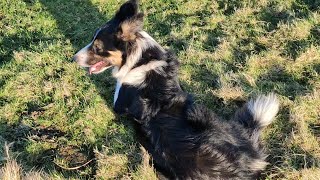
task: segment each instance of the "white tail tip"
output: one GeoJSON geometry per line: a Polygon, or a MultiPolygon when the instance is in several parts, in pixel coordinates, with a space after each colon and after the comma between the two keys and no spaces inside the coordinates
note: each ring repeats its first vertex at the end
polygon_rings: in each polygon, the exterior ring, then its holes
{"type": "Polygon", "coordinates": [[[250,101],[248,104],[248,108],[253,116],[255,121],[257,121],[261,127],[264,127],[270,124],[278,112],[279,108],[279,102],[275,94],[271,93],[266,96],[264,95],[260,95],[255,99],[250,100],[250,101]]]}

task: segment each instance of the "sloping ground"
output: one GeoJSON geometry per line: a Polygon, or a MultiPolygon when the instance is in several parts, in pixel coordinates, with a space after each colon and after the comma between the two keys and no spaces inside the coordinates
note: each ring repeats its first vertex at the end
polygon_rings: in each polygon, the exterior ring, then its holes
{"type": "MultiPolygon", "coordinates": [[[[89,42],[96,28],[108,20],[123,1],[93,0],[58,0],[54,1],[44,0],[1,0],[0,5],[0,146],[7,142],[15,142],[11,147],[11,158],[5,151],[0,161],[2,176],[9,167],[19,167],[20,178],[27,178],[29,174],[40,172],[43,179],[83,179],[96,177],[100,179],[155,179],[154,170],[148,164],[148,155],[140,149],[135,140],[131,125],[124,117],[116,117],[112,111],[112,97],[115,83],[108,72],[98,76],[89,76],[70,59],[74,53],[89,42]]],[[[197,101],[208,106],[218,114],[229,119],[236,109],[251,97],[259,93],[276,92],[281,100],[281,110],[275,121],[264,133],[264,140],[270,164],[262,179],[317,179],[320,175],[320,17],[320,3],[315,0],[196,0],[192,1],[180,0],[141,0],[142,10],[145,14],[145,29],[161,44],[176,51],[181,63],[180,80],[185,89],[195,95],[197,101]]]]}

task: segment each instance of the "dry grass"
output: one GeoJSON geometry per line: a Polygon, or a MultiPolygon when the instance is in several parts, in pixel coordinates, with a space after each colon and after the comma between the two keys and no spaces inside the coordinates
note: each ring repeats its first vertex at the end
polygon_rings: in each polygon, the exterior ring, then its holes
{"type": "Polygon", "coordinates": [[[140,165],[138,167],[136,172],[132,175],[132,179],[139,180],[157,180],[157,175],[156,175],[154,167],[152,165],[150,166],[151,157],[150,156],[146,150],[142,147],[141,148],[141,153],[142,161],[140,165]]]}
{"type": "Polygon", "coordinates": [[[3,146],[5,155],[3,156],[6,162],[5,162],[3,167],[0,170],[0,179],[5,180],[43,180],[48,179],[48,176],[44,173],[40,171],[32,170],[28,172],[25,172],[21,166],[14,158],[10,156],[10,147],[11,145],[5,142],[4,147],[3,146]]]}

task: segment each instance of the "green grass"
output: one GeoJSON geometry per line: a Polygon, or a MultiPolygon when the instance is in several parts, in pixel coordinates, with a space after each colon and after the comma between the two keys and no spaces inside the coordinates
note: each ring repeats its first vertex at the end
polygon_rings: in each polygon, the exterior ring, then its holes
{"type": "MultiPolygon", "coordinates": [[[[0,0],[0,146],[6,142],[15,142],[11,148],[12,154],[27,173],[31,168],[42,169],[46,175],[54,179],[83,179],[96,177],[100,179],[150,179],[155,177],[153,170],[146,162],[149,157],[139,147],[135,140],[132,125],[125,117],[117,117],[112,111],[112,99],[115,83],[108,72],[95,76],[89,76],[71,60],[74,53],[89,42],[95,30],[112,16],[123,1],[93,0],[55,0],[0,0]],[[76,170],[68,170],[64,168],[79,166],[93,159],[89,164],[76,170]]],[[[265,130],[263,138],[270,164],[262,179],[317,179],[320,174],[320,3],[316,0],[199,0],[195,1],[177,0],[163,0],[159,1],[141,0],[142,10],[146,15],[145,28],[161,45],[173,49],[177,54],[181,62],[180,81],[187,91],[194,94],[197,102],[205,104],[219,115],[230,119],[235,110],[251,97],[259,93],[277,92],[281,103],[281,110],[274,123],[265,130]]],[[[5,152],[0,159],[0,166],[6,164],[5,152]]]]}

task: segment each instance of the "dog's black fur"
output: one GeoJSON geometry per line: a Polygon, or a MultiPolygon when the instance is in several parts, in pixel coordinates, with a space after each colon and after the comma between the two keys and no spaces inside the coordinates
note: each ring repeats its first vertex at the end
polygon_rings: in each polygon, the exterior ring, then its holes
{"type": "Polygon", "coordinates": [[[254,144],[251,137],[253,131],[261,129],[253,120],[253,116],[246,109],[236,117],[239,121],[224,121],[218,118],[215,114],[205,107],[194,103],[192,96],[185,92],[181,89],[177,79],[178,61],[170,53],[166,55],[166,61],[170,64],[165,69],[165,74],[161,75],[155,72],[150,72],[146,79],[146,87],[139,88],[128,85],[123,85],[120,90],[119,96],[114,108],[115,112],[119,114],[126,114],[134,118],[137,124],[136,129],[140,142],[151,154],[155,164],[156,169],[163,173],[167,177],[171,179],[208,179],[212,178],[223,179],[256,179],[261,171],[250,170],[249,165],[254,166],[254,161],[259,160],[263,161],[265,157],[259,144],[254,144]]]}
{"type": "MultiPolygon", "coordinates": [[[[114,106],[115,112],[119,114],[126,114],[135,120],[137,136],[138,140],[147,150],[152,155],[153,161],[157,171],[161,172],[163,178],[176,179],[256,179],[267,164],[264,160],[266,157],[260,144],[259,137],[261,131],[264,126],[270,123],[276,112],[270,113],[267,108],[277,108],[276,100],[274,96],[262,97],[256,101],[252,101],[239,110],[233,119],[228,121],[222,120],[211,111],[205,107],[195,103],[191,95],[183,91],[180,86],[178,78],[179,63],[174,54],[168,51],[164,51],[156,45],[143,50],[141,57],[132,69],[145,65],[153,61],[166,61],[167,65],[162,67],[161,72],[154,70],[148,71],[142,86],[122,84],[119,94],[114,106]],[[262,123],[269,116],[270,122],[262,123]]],[[[106,47],[111,47],[115,49],[120,50],[123,54],[122,64],[119,69],[125,64],[128,57],[136,45],[135,40],[125,41],[120,38],[116,35],[119,30],[113,27],[119,27],[122,22],[133,17],[138,13],[136,1],[132,0],[123,5],[116,15],[102,31],[109,36],[113,34],[114,41],[107,40],[102,40],[106,47]]],[[[138,38],[144,38],[139,36],[139,32],[135,32],[138,38]]],[[[98,38],[102,36],[101,34],[96,36],[98,38]]]]}

